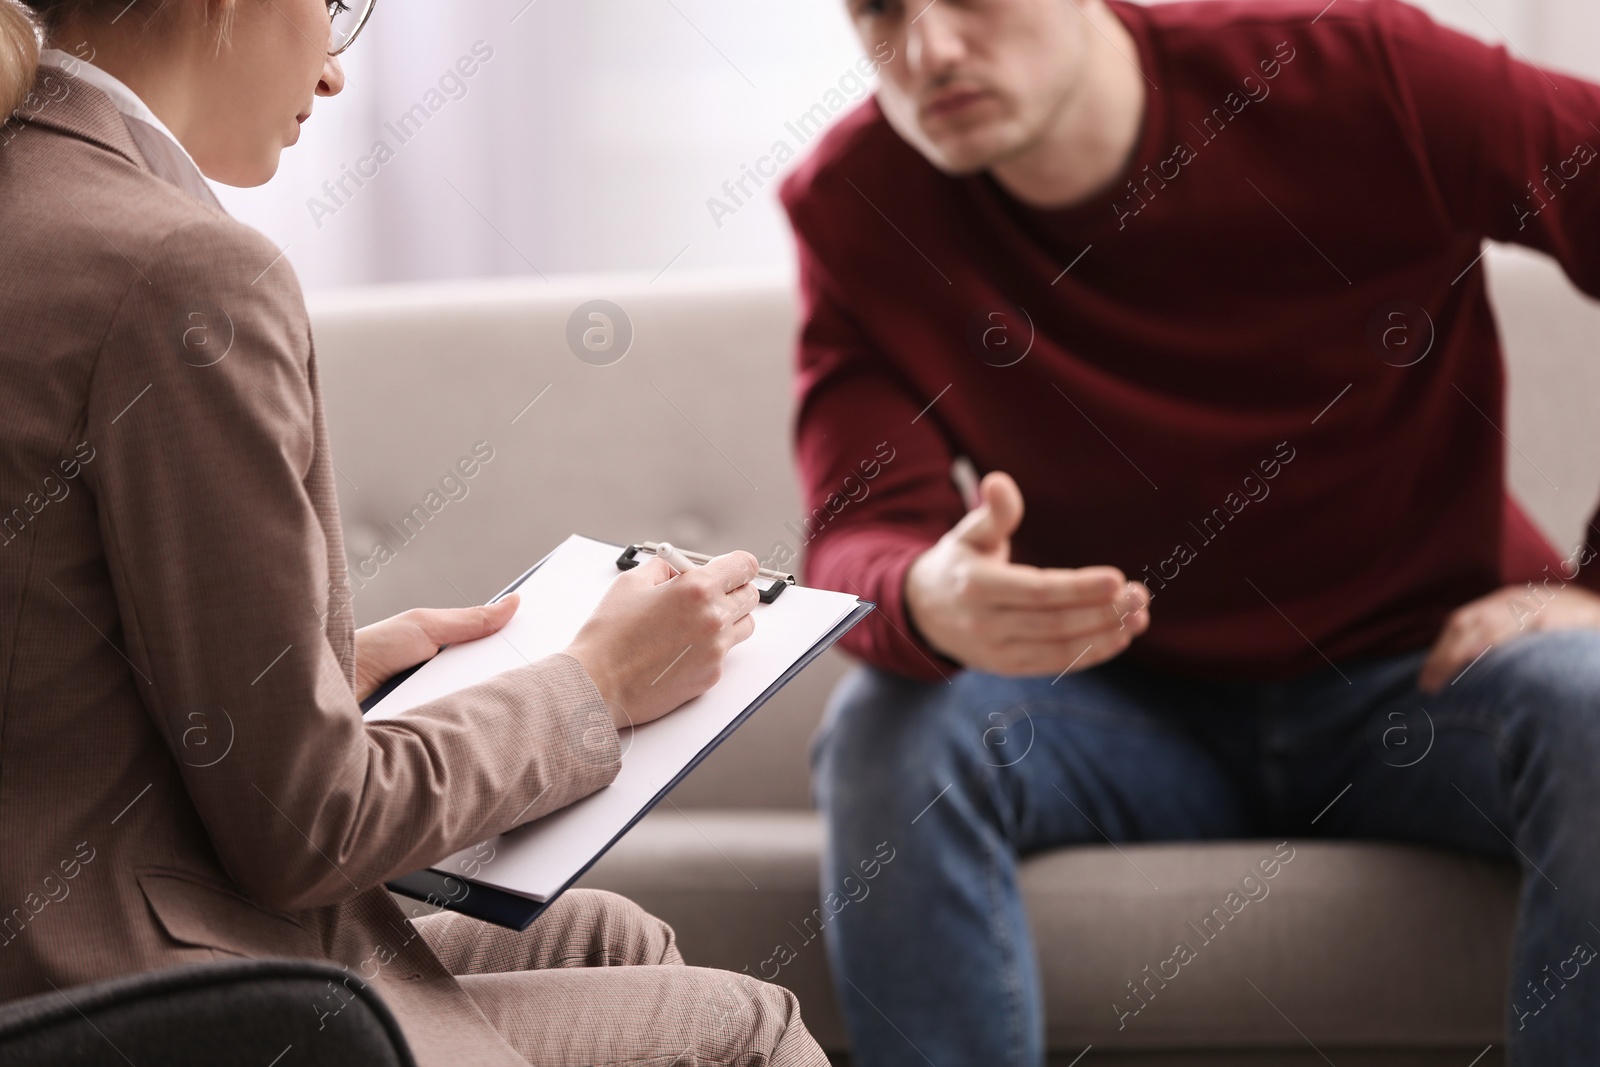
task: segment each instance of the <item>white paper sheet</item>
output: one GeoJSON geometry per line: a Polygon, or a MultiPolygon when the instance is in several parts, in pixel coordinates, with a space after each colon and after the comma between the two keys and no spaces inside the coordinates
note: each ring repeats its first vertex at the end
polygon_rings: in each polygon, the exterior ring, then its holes
{"type": "MultiPolygon", "coordinates": [[[[757,604],[753,636],[730,650],[718,685],[661,719],[623,733],[622,768],[612,785],[563,809],[494,839],[490,849],[472,846],[435,865],[436,869],[539,901],[551,898],[620,833],[648,802],[772,684],[860,603],[853,595],[795,586],[785,590],[772,604],[757,604]]],[[[612,582],[622,573],[615,566],[620,547],[572,534],[517,590],[522,599],[516,615],[499,634],[447,648],[398,686],[369,712],[367,719],[394,717],[422,704],[566,648],[612,582]]]]}

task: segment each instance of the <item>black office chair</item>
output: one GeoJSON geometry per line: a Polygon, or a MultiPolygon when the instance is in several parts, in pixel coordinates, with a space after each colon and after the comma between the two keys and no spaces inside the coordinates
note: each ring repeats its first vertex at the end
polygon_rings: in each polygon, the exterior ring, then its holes
{"type": "Polygon", "coordinates": [[[216,1067],[415,1067],[414,1059],[390,1010],[375,994],[356,983],[344,983],[346,972],[329,964],[310,960],[245,959],[180,967],[66,989],[0,1005],[0,1067],[216,1067]],[[329,992],[328,982],[340,983],[348,999],[336,1015],[325,1015],[328,1004],[340,1004],[329,992]]]}

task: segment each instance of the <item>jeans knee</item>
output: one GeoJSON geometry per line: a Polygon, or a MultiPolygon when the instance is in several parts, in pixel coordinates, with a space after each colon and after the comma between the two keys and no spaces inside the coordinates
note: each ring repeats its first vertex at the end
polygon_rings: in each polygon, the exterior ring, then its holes
{"type": "Polygon", "coordinates": [[[1543,746],[1558,760],[1576,760],[1588,771],[1600,749],[1600,631],[1575,630],[1528,634],[1503,647],[1494,668],[1492,683],[1514,721],[1535,730],[1543,746]]]}
{"type": "Polygon", "coordinates": [[[861,668],[844,679],[835,691],[813,745],[812,757],[818,801],[826,810],[841,807],[882,809],[884,805],[896,806],[901,798],[921,794],[907,792],[906,786],[937,779],[946,784],[981,752],[981,731],[970,720],[957,685],[916,682],[870,668],[861,668]]]}

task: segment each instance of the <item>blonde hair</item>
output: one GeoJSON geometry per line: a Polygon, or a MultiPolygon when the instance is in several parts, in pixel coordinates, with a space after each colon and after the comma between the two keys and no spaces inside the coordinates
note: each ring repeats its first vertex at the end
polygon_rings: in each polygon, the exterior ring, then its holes
{"type": "Polygon", "coordinates": [[[14,0],[0,0],[0,118],[9,117],[22,103],[32,89],[37,71],[40,46],[39,30],[29,11],[14,0]]]}
{"type": "MultiPolygon", "coordinates": [[[[40,48],[51,43],[57,32],[73,18],[102,16],[116,9],[119,13],[109,21],[115,23],[133,4],[124,4],[119,0],[0,0],[0,120],[12,114],[31,91],[37,72],[40,48]]],[[[226,43],[232,28],[236,5],[232,0],[206,0],[205,23],[212,24],[212,8],[217,7],[217,48],[226,43]]],[[[138,22],[140,33],[158,32],[172,0],[148,0],[128,23],[138,22]]]]}

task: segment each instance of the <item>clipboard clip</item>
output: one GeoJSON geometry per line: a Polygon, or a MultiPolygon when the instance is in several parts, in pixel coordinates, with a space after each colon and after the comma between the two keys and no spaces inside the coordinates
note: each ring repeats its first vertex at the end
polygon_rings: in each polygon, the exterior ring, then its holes
{"type": "MultiPolygon", "coordinates": [[[[773,603],[786,587],[797,584],[794,574],[763,568],[758,571],[757,577],[769,579],[771,584],[766,588],[759,591],[759,602],[765,604],[773,603]]],[[[655,556],[658,542],[643,542],[627,546],[615,562],[619,570],[629,570],[639,565],[638,555],[642,552],[655,556]]],[[[705,554],[680,549],[684,555],[694,562],[702,565],[711,561],[712,557],[705,554]]]]}

